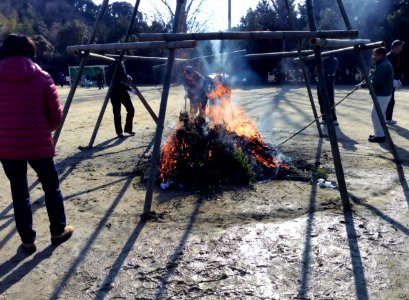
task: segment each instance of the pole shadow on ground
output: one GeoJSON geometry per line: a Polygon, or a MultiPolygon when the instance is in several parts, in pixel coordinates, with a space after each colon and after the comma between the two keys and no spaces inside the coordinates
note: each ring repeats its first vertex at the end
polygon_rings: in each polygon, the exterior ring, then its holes
{"type": "MultiPolygon", "coordinates": [[[[87,254],[98,237],[107,224],[109,219],[112,214],[127,190],[132,183],[133,177],[128,177],[125,182],[123,186],[107,211],[98,224],[94,232],[93,232],[84,246],[78,253],[81,253],[74,260],[69,268],[63,276],[60,282],[56,286],[50,298],[51,299],[58,299],[63,291],[69,280],[75,273],[78,267],[85,259],[87,254]]],[[[139,233],[142,228],[138,225],[139,232],[134,232],[135,238],[139,235],[139,233]]]]}
{"type": "MultiPolygon", "coordinates": [[[[260,125],[260,130],[263,131],[268,128],[273,128],[272,120],[269,118],[274,112],[281,111],[282,114],[289,114],[279,106],[284,103],[289,106],[296,110],[299,116],[303,116],[305,119],[311,116],[304,110],[297,103],[293,103],[287,99],[286,95],[293,87],[289,86],[285,86],[280,88],[278,93],[274,95],[271,101],[267,104],[263,106],[264,113],[260,116],[260,120],[266,120],[263,123],[257,122],[258,128],[260,125]]],[[[288,118],[286,120],[287,126],[291,126],[297,128],[295,127],[300,125],[288,118]]]]}
{"type": "MultiPolygon", "coordinates": [[[[311,240],[313,228],[313,224],[315,215],[316,200],[317,188],[317,184],[312,184],[310,196],[310,200],[308,210],[307,225],[306,227],[304,248],[302,256],[302,268],[301,273],[300,286],[298,291],[297,298],[303,299],[307,299],[307,295],[309,282],[310,266],[311,240]]],[[[315,166],[319,165],[322,149],[323,141],[320,137],[317,147],[316,155],[315,160],[315,166]]]]}
{"type": "Polygon", "coordinates": [[[192,229],[198,215],[199,215],[200,209],[202,205],[202,198],[197,198],[194,209],[190,217],[189,221],[176,249],[171,257],[166,266],[166,272],[161,279],[159,284],[158,289],[155,295],[152,299],[157,300],[162,299],[162,297],[166,291],[169,280],[177,267],[179,259],[182,253],[192,229]]]}
{"type": "Polygon", "coordinates": [[[409,236],[409,228],[385,214],[373,205],[366,203],[361,199],[353,194],[349,193],[351,200],[357,205],[365,207],[375,215],[379,217],[391,225],[398,230],[405,234],[405,235],[409,236]]]}
{"type": "Polygon", "coordinates": [[[140,220],[128,240],[119,254],[117,259],[113,264],[108,275],[105,278],[105,279],[100,286],[100,288],[96,294],[95,299],[104,299],[111,287],[122,267],[125,260],[128,256],[132,249],[132,248],[140,234],[145,224],[145,221],[140,220]]]}
{"type": "MultiPolygon", "coordinates": [[[[351,260],[356,292],[356,298],[359,300],[367,300],[368,299],[367,283],[365,278],[364,269],[358,243],[356,232],[355,230],[352,210],[344,206],[343,209],[344,220],[351,260]]],[[[316,203],[317,186],[313,184],[311,189],[306,231],[305,235],[306,237],[302,260],[302,266],[300,284],[298,292],[297,299],[307,299],[309,287],[310,261],[311,245],[311,241],[316,203]]],[[[316,165],[319,164],[323,141],[321,138],[317,147],[316,158],[316,165]]]]}
{"type": "Polygon", "coordinates": [[[369,299],[366,280],[364,270],[362,259],[359,248],[357,236],[354,223],[353,211],[348,207],[343,206],[343,212],[348,244],[349,248],[355,285],[356,299],[361,300],[367,300],[369,299]]]}

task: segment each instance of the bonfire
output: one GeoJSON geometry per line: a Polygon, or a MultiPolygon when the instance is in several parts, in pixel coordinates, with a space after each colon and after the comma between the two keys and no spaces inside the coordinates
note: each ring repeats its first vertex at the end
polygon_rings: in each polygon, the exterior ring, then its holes
{"type": "Polygon", "coordinates": [[[278,151],[264,141],[257,129],[255,122],[249,119],[240,107],[231,104],[231,87],[224,83],[221,76],[216,76],[211,89],[207,96],[209,100],[206,118],[201,116],[189,116],[186,112],[182,112],[179,117],[179,121],[173,131],[168,137],[161,150],[160,167],[160,179],[162,187],[167,187],[171,183],[186,188],[207,188],[217,186],[235,185],[246,186],[257,180],[263,180],[283,177],[290,169],[289,165],[281,159],[278,151]]]}

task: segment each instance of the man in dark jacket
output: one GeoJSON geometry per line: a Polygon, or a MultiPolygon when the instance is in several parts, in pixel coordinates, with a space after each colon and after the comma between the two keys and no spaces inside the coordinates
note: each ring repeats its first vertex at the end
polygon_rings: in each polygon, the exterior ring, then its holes
{"type": "Polygon", "coordinates": [[[393,87],[394,87],[391,99],[388,105],[386,112],[386,124],[396,124],[397,122],[392,119],[393,111],[395,103],[395,96],[394,98],[395,89],[400,87],[401,85],[402,74],[400,58],[400,54],[403,48],[404,42],[399,40],[392,41],[391,50],[386,56],[388,60],[389,60],[393,67],[394,73],[394,82],[393,87]]]}
{"type": "MultiPolygon", "coordinates": [[[[382,47],[381,48],[377,48],[373,50],[372,58],[375,64],[375,68],[371,75],[371,81],[375,91],[379,105],[385,119],[385,112],[392,95],[393,91],[393,80],[394,76],[393,72],[393,68],[391,64],[388,59],[386,59],[387,50],[382,47]]],[[[380,143],[386,140],[382,126],[377,114],[375,107],[373,105],[371,113],[371,116],[374,129],[374,135],[370,135],[368,141],[373,142],[380,143]]],[[[360,84],[356,87],[364,87],[366,84],[360,84]]]]}
{"type": "Polygon", "coordinates": [[[132,131],[133,123],[133,119],[135,110],[128,92],[132,89],[127,84],[132,82],[132,78],[126,74],[124,63],[118,60],[109,66],[107,73],[107,83],[110,84],[112,80],[115,70],[117,65],[117,73],[114,80],[110,96],[111,102],[113,109],[115,130],[119,138],[124,138],[123,133],[121,119],[121,104],[125,106],[127,112],[125,125],[124,132],[132,135],[136,134],[132,131]]]}

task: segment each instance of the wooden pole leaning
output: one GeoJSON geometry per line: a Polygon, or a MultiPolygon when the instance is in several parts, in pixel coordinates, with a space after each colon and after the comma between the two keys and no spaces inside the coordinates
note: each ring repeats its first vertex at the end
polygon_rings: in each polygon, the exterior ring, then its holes
{"type": "MultiPolygon", "coordinates": [[[[115,65],[115,69],[106,95],[99,115],[95,126],[92,134],[91,138],[87,147],[88,149],[92,148],[94,142],[99,129],[101,123],[108,103],[112,90],[114,84],[113,84],[117,75],[119,64],[115,65]]],[[[126,33],[125,38],[125,42],[129,40],[130,33],[136,18],[136,16],[140,2],[140,0],[137,0],[132,14],[131,20],[126,33]]],[[[118,60],[119,62],[120,63],[125,52],[121,52],[120,57],[118,60]]]]}
{"type": "MultiPolygon", "coordinates": [[[[64,106],[62,114],[62,118],[58,127],[54,133],[53,137],[54,147],[57,143],[68,113],[77,87],[81,77],[82,72],[85,66],[88,56],[88,52],[85,52],[81,59],[77,73],[72,84],[64,106]]],[[[102,4],[101,9],[98,15],[94,25],[93,30],[89,39],[88,42],[90,44],[94,42],[98,27],[101,20],[107,8],[109,0],[104,0],[102,4]]]]}
{"type": "Polygon", "coordinates": [[[136,86],[137,85],[133,85],[132,87],[134,90],[136,94],[144,106],[147,110],[150,115],[155,122],[156,123],[158,122],[158,118],[157,116],[148,103],[140,91],[136,86]]]}
{"type": "MultiPolygon", "coordinates": [[[[384,116],[377,99],[376,93],[374,88],[371,82],[367,68],[361,51],[359,51],[359,48],[355,48],[356,52],[359,58],[362,73],[363,73],[366,81],[368,85],[373,104],[376,111],[379,119],[387,141],[391,149],[391,152],[396,163],[400,165],[401,161],[393,141],[390,134],[388,127],[386,125],[384,116]]],[[[352,28],[351,24],[348,17],[344,6],[342,0],[337,0],[339,8],[345,24],[348,29],[352,28]]]]}
{"type": "MultiPolygon", "coordinates": [[[[318,46],[314,50],[316,65],[317,63],[317,69],[319,84],[319,92],[323,100],[322,102],[326,118],[326,123],[328,131],[335,170],[339,189],[341,198],[343,203],[344,209],[350,211],[351,207],[344,174],[335,128],[333,122],[332,115],[330,111],[330,107],[326,85],[326,79],[324,73],[321,50],[318,46]]],[[[316,30],[316,25],[314,15],[312,0],[306,0],[307,11],[308,15],[309,25],[311,30],[316,30]]]]}
{"type": "MultiPolygon", "coordinates": [[[[304,79],[306,84],[307,91],[309,98],[313,114],[317,128],[320,138],[324,137],[323,136],[323,135],[318,117],[317,111],[315,105],[314,100],[311,89],[311,85],[309,77],[304,63],[302,62],[301,61],[301,66],[303,74],[304,79]]],[[[285,3],[287,11],[289,15],[289,18],[290,24],[293,30],[295,30],[295,25],[293,17],[293,13],[292,11],[288,0],[285,0],[285,3]]],[[[300,59],[303,55],[303,51],[301,49],[301,44],[299,40],[297,40],[297,51],[295,51],[297,55],[298,55],[300,59]]],[[[306,53],[310,53],[313,51],[309,51],[306,53]]]]}
{"type": "MultiPolygon", "coordinates": [[[[160,155],[160,151],[165,118],[168,98],[175,56],[175,49],[170,49],[169,54],[166,73],[165,74],[165,79],[163,87],[158,119],[150,165],[149,169],[147,186],[143,212],[140,218],[145,221],[151,218],[151,209],[154,185],[156,180],[157,171],[160,155]]],[[[179,32],[181,15],[184,13],[184,9],[186,4],[186,0],[178,0],[177,3],[173,28],[173,33],[179,32]]]]}

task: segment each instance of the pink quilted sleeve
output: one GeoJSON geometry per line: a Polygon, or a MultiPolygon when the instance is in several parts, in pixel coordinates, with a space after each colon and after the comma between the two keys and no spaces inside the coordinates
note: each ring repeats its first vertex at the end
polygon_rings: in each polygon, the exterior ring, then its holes
{"type": "Polygon", "coordinates": [[[62,118],[62,110],[57,90],[55,85],[51,77],[49,77],[46,89],[46,107],[48,120],[51,132],[52,131],[54,131],[58,126],[62,118]]]}

